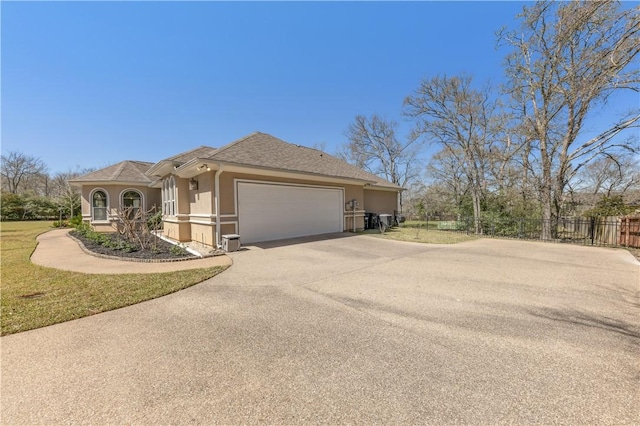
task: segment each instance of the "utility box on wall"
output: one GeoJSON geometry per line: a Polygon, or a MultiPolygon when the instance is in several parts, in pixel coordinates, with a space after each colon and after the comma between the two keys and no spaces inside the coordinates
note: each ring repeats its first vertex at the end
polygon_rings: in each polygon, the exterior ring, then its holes
{"type": "Polygon", "coordinates": [[[222,236],[222,249],[226,252],[233,252],[239,250],[241,245],[240,240],[240,235],[236,234],[227,234],[222,236]]]}

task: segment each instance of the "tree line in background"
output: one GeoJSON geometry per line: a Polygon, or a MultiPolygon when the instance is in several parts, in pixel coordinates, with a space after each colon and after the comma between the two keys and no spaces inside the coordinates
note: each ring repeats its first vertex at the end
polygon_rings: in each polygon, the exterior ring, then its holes
{"type": "MultiPolygon", "coordinates": [[[[542,238],[553,238],[557,219],[568,215],[617,215],[631,212],[628,201],[640,203],[640,166],[638,162],[640,113],[638,105],[630,105],[628,114],[602,128],[597,136],[584,140],[583,133],[594,126],[593,116],[605,108],[611,95],[623,90],[640,91],[640,71],[636,59],[640,50],[640,13],[638,8],[623,8],[615,1],[580,1],[566,2],[541,1],[523,8],[517,28],[498,31],[498,43],[509,50],[504,65],[505,79],[500,87],[476,83],[471,75],[426,76],[416,90],[404,99],[403,113],[415,126],[405,139],[398,137],[398,124],[375,114],[369,117],[357,116],[344,132],[349,141],[337,153],[341,158],[408,189],[403,195],[404,212],[421,216],[452,216],[471,218],[476,232],[483,233],[483,218],[534,218],[543,220],[542,238]],[[422,161],[427,148],[436,149],[426,164],[422,161]]],[[[14,152],[2,154],[2,189],[1,220],[72,217],[80,213],[80,194],[67,181],[92,170],[69,171],[51,175],[41,159],[14,152]]]]}
{"type": "Polygon", "coordinates": [[[71,218],[81,213],[80,195],[79,189],[70,185],[68,180],[92,171],[87,169],[50,174],[47,165],[39,158],[14,151],[10,151],[2,154],[0,166],[1,184],[0,216],[2,220],[22,220],[45,219],[71,218]]]}
{"type": "Polygon", "coordinates": [[[634,192],[640,202],[639,138],[637,129],[640,123],[638,105],[631,105],[627,114],[603,128],[597,136],[584,140],[583,133],[594,125],[593,116],[606,107],[611,95],[622,90],[640,91],[640,73],[636,58],[640,50],[640,15],[638,7],[625,9],[615,1],[578,1],[566,2],[540,1],[524,8],[518,16],[520,27],[498,31],[498,44],[510,51],[504,61],[505,80],[500,87],[475,83],[471,75],[446,76],[438,75],[424,78],[417,89],[404,100],[403,114],[414,123],[413,131],[403,141],[397,136],[398,125],[375,114],[370,117],[357,116],[345,133],[349,141],[338,154],[344,159],[409,189],[403,207],[417,214],[469,216],[477,233],[482,233],[482,218],[488,216],[542,218],[542,238],[553,238],[558,217],[576,214],[625,213],[630,210],[622,201],[624,196],[634,192]],[[427,146],[436,150],[426,166],[426,180],[419,158],[427,146]],[[592,211],[580,211],[581,204],[592,206],[592,211]]]}

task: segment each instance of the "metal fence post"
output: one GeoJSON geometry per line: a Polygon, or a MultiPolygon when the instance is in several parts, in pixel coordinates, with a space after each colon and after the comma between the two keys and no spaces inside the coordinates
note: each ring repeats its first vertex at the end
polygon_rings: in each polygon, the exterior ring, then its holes
{"type": "Polygon", "coordinates": [[[519,232],[518,236],[521,240],[523,237],[524,229],[523,231],[524,219],[522,218],[520,218],[519,223],[519,232]]]}

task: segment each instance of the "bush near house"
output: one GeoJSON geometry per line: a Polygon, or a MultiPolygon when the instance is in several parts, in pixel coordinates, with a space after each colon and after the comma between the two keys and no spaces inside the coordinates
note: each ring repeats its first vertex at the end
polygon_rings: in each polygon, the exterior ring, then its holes
{"type": "MultiPolygon", "coordinates": [[[[87,249],[96,253],[116,257],[123,257],[143,259],[170,259],[195,257],[185,249],[165,241],[154,235],[150,235],[142,237],[137,234],[131,235],[120,233],[110,233],[96,232],[87,222],[82,222],[70,234],[82,242],[87,249]],[[147,244],[140,244],[144,240],[147,244]]],[[[141,229],[138,233],[144,233],[141,229]]]]}

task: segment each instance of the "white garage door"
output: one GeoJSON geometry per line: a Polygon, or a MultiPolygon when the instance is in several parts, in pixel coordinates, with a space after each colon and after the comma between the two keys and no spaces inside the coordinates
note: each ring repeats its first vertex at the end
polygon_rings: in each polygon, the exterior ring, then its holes
{"type": "Polygon", "coordinates": [[[242,243],[249,243],[274,240],[343,231],[343,192],[339,189],[334,189],[300,186],[238,182],[238,214],[240,239],[242,243]]]}

